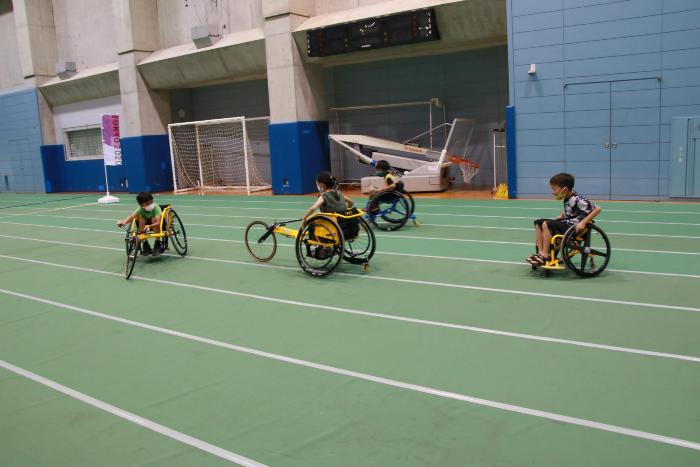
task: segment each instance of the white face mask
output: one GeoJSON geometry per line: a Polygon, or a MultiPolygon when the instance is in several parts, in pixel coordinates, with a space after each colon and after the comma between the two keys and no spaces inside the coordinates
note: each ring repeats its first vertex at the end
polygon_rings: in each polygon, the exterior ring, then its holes
{"type": "Polygon", "coordinates": [[[148,212],[152,211],[155,207],[156,205],[157,204],[153,203],[145,207],[143,208],[148,212]]]}

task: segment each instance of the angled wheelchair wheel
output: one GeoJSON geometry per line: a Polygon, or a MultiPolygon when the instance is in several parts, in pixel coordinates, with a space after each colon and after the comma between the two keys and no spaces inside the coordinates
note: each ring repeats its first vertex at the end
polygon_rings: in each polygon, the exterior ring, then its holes
{"type": "Polygon", "coordinates": [[[131,244],[132,236],[136,234],[136,232],[134,229],[135,225],[136,224],[132,223],[129,229],[125,230],[125,244],[126,254],[128,255],[130,250],[131,244]]]}
{"type": "Polygon", "coordinates": [[[183,257],[187,254],[188,246],[186,232],[184,227],[178,214],[171,208],[168,215],[168,237],[177,253],[183,257]]]}
{"type": "Polygon", "coordinates": [[[343,258],[351,264],[367,264],[374,254],[376,247],[376,242],[374,234],[368,223],[363,218],[358,218],[358,231],[357,235],[351,238],[346,237],[343,246],[343,258]]]}
{"type": "Polygon", "coordinates": [[[410,217],[410,205],[406,198],[396,191],[391,190],[381,192],[374,196],[370,202],[369,213],[371,222],[380,230],[389,231],[397,230],[404,226],[410,217]]]}
{"type": "Polygon", "coordinates": [[[309,219],[298,234],[295,247],[297,259],[302,269],[312,276],[320,277],[330,274],[339,264],[343,257],[343,247],[344,241],[343,234],[339,226],[333,219],[323,216],[317,216],[309,219]]]}
{"type": "Polygon", "coordinates": [[[275,234],[267,224],[261,221],[253,221],[246,227],[244,239],[246,248],[251,256],[260,262],[268,262],[274,257],[277,247],[277,242],[275,234]]]}
{"type": "Polygon", "coordinates": [[[586,230],[580,233],[576,232],[575,227],[571,227],[565,234],[561,243],[561,252],[562,258],[569,269],[581,276],[590,277],[600,274],[607,266],[610,260],[611,250],[609,239],[602,229],[594,224],[588,224],[586,230]]]}
{"type": "Polygon", "coordinates": [[[408,192],[403,192],[403,194],[407,199],[409,206],[409,216],[410,216],[414,215],[415,211],[415,202],[413,196],[408,192]]]}
{"type": "Polygon", "coordinates": [[[125,268],[125,277],[127,280],[131,277],[141,246],[136,233],[127,240],[127,256],[125,268]]]}

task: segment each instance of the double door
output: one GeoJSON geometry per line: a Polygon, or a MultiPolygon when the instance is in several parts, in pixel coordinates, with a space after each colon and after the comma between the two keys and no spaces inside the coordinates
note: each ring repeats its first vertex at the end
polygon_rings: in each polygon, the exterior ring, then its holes
{"type": "Polygon", "coordinates": [[[600,199],[655,199],[660,197],[660,178],[662,168],[660,162],[660,82],[656,78],[648,79],[569,84],[565,88],[565,170],[576,176],[576,189],[587,196],[600,199]]]}

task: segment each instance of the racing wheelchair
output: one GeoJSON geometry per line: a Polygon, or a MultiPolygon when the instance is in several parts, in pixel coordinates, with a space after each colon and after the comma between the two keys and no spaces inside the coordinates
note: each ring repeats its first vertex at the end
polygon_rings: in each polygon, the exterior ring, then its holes
{"type": "Polygon", "coordinates": [[[405,191],[393,190],[384,190],[373,195],[369,200],[365,209],[367,213],[367,217],[374,226],[383,231],[391,231],[401,229],[410,219],[417,227],[418,222],[414,213],[415,209],[415,203],[411,194],[405,191]]]}
{"type": "Polygon", "coordinates": [[[582,232],[578,232],[575,226],[570,227],[564,234],[555,235],[551,238],[549,260],[544,265],[530,265],[534,271],[541,267],[547,276],[551,275],[551,271],[568,269],[580,276],[587,277],[596,276],[605,270],[610,260],[611,250],[609,239],[602,229],[591,221],[582,232]]]}
{"type": "Polygon", "coordinates": [[[139,232],[138,221],[135,217],[128,227],[123,227],[126,233],[125,238],[125,242],[127,258],[125,269],[125,276],[128,281],[132,273],[137,257],[142,251],[143,242],[149,239],[161,239],[163,251],[167,250],[171,242],[177,254],[183,257],[187,254],[187,240],[185,228],[179,216],[173,208],[169,205],[160,205],[162,212],[160,223],[160,233],[156,233],[152,231],[139,232]]]}
{"type": "Polygon", "coordinates": [[[302,221],[300,219],[278,222],[269,225],[262,221],[256,220],[250,223],[245,229],[245,244],[249,253],[259,262],[269,262],[274,256],[277,249],[276,234],[295,239],[296,258],[302,270],[315,277],[322,277],[331,273],[343,259],[352,264],[362,265],[364,271],[368,270],[370,260],[375,253],[376,243],[374,233],[364,218],[365,212],[355,207],[339,213],[317,213],[309,217],[301,229],[297,230],[286,227],[287,224],[302,221]]]}

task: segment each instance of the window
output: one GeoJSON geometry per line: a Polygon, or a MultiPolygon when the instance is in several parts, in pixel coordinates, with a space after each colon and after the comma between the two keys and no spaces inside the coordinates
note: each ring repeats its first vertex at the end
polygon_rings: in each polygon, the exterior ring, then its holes
{"type": "Polygon", "coordinates": [[[102,137],[101,128],[98,124],[93,126],[89,126],[65,129],[65,157],[66,161],[70,161],[94,159],[103,159],[103,154],[102,137]]]}

